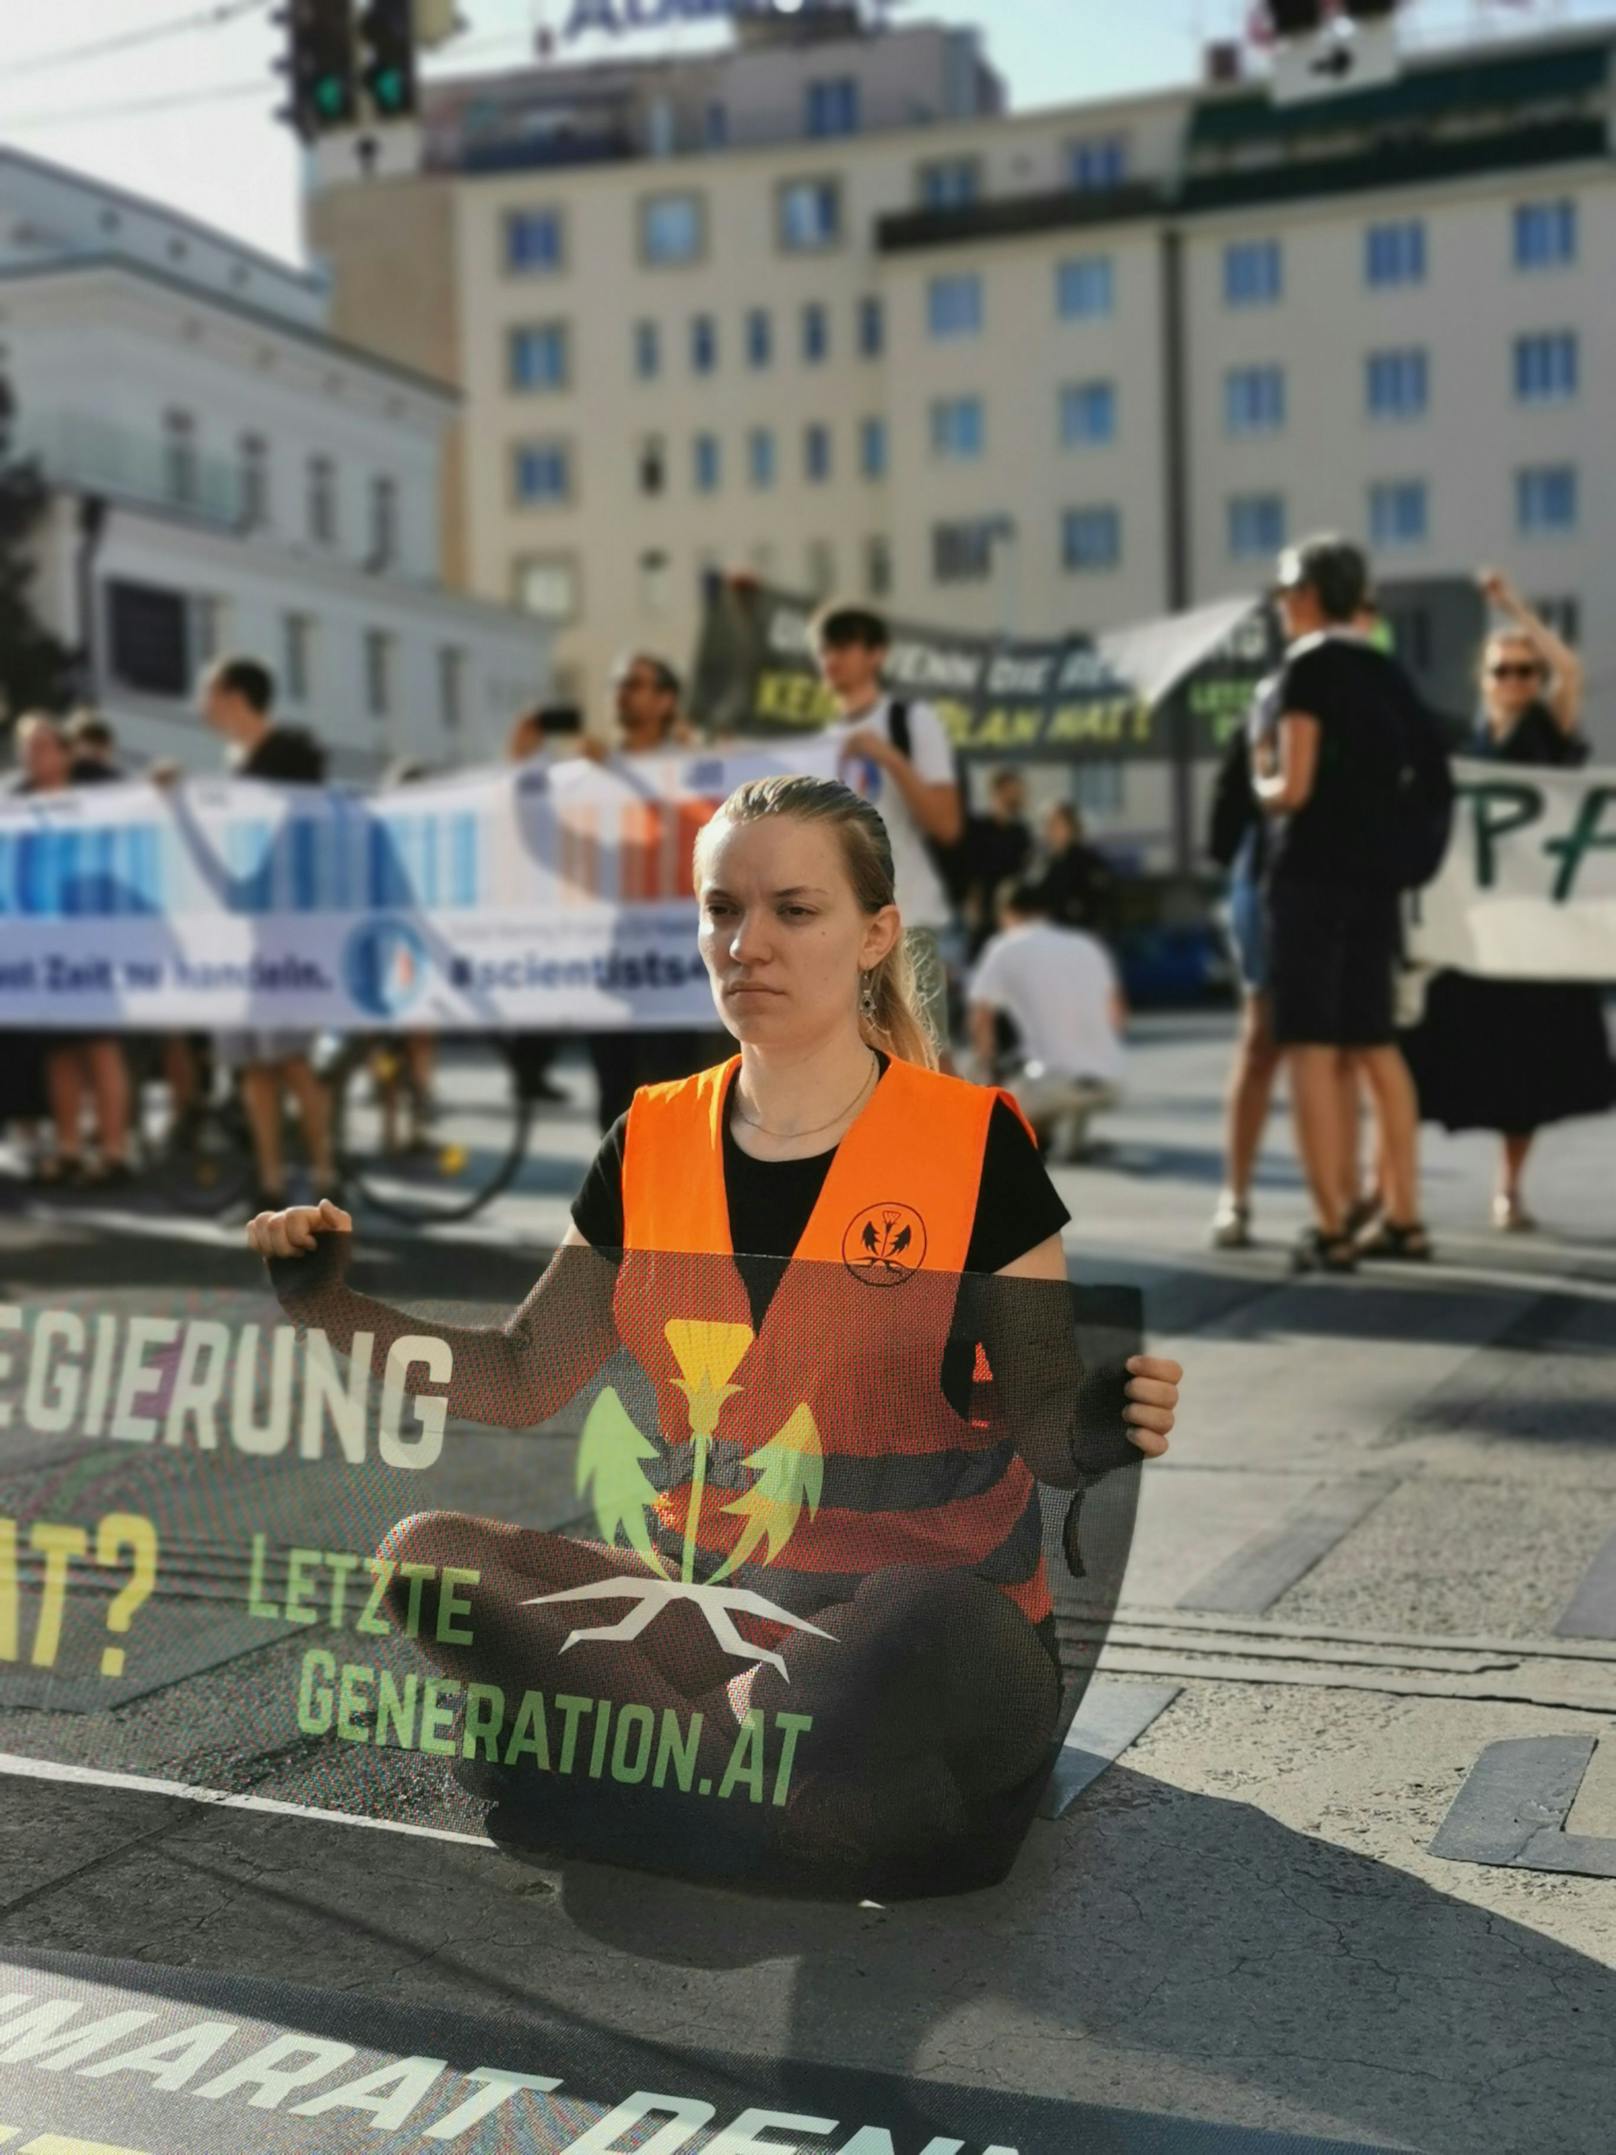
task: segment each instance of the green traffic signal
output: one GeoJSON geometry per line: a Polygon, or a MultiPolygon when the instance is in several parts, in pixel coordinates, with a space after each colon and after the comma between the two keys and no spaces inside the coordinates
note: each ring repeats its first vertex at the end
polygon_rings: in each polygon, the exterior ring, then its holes
{"type": "Polygon", "coordinates": [[[407,102],[408,83],[404,74],[399,69],[386,69],[373,76],[369,85],[373,101],[380,112],[389,113],[403,110],[407,102]]]}

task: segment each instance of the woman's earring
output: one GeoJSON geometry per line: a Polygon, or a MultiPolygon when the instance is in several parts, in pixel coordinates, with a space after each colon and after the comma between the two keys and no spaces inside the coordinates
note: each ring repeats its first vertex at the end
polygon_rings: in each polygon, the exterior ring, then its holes
{"type": "Polygon", "coordinates": [[[860,1015],[864,1020],[874,1022],[877,1007],[873,973],[866,973],[862,977],[859,1005],[860,1015]]]}

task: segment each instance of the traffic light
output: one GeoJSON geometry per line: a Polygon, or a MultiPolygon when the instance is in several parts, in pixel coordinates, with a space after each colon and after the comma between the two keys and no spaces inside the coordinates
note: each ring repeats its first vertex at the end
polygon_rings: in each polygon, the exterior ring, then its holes
{"type": "Polygon", "coordinates": [[[353,0],[286,0],[276,19],[287,27],[287,56],[278,64],[288,77],[290,103],[283,113],[303,141],[312,142],[323,133],[353,125],[358,117],[353,32],[353,0]]]}
{"type": "Polygon", "coordinates": [[[377,123],[409,117],[416,110],[415,0],[366,0],[358,19],[361,54],[360,80],[377,123]]]}

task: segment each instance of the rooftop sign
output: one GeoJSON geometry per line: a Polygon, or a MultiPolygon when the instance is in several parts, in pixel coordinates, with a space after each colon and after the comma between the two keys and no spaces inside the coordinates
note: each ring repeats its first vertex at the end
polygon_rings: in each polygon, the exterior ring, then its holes
{"type": "Polygon", "coordinates": [[[689,22],[701,22],[749,16],[789,17],[813,11],[821,0],[574,0],[563,36],[570,40],[592,31],[615,35],[630,31],[667,28],[689,22]]]}

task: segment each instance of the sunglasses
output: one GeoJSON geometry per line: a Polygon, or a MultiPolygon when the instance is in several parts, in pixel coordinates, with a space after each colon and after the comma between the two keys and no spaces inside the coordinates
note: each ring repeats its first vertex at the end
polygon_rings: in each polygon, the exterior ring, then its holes
{"type": "Polygon", "coordinates": [[[1490,678],[1497,680],[1517,679],[1522,680],[1534,680],[1538,677],[1540,669],[1533,664],[1518,662],[1505,662],[1491,665],[1488,670],[1490,678]]]}

